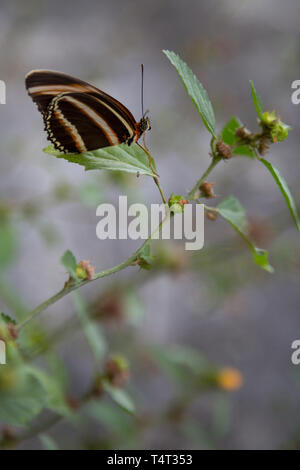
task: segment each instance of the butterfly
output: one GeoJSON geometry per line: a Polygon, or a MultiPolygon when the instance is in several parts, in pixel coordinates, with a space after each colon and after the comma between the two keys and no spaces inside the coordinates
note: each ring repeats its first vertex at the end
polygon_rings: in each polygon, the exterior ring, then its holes
{"type": "Polygon", "coordinates": [[[149,118],[143,114],[141,119],[138,123],[129,110],[117,100],[90,84],[66,74],[48,70],[33,70],[26,75],[25,84],[28,94],[37,105],[39,110],[42,114],[48,138],[57,150],[66,153],[81,153],[109,146],[117,145],[123,143],[130,145],[138,140],[146,131],[151,129],[149,118]]]}

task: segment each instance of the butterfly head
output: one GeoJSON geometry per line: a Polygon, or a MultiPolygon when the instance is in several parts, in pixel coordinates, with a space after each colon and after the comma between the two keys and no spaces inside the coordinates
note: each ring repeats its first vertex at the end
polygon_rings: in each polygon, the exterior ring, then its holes
{"type": "Polygon", "coordinates": [[[150,118],[147,116],[143,116],[140,121],[139,124],[140,129],[141,133],[142,134],[147,131],[151,130],[151,125],[150,118]]]}
{"type": "Polygon", "coordinates": [[[133,139],[133,137],[127,141],[128,145],[130,145],[133,141],[136,142],[140,139],[139,138],[145,134],[145,132],[151,130],[151,125],[150,120],[148,116],[143,115],[139,122],[136,122],[135,127],[135,135],[133,139]]]}

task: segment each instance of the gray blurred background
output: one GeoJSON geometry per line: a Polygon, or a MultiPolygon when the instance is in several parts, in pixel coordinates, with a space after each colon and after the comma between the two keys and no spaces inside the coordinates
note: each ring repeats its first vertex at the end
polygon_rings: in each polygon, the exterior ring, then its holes
{"type": "MultiPolygon", "coordinates": [[[[32,308],[60,289],[65,279],[65,271],[58,261],[65,249],[70,248],[79,259],[91,259],[98,271],[115,265],[131,254],[139,244],[131,241],[100,241],[96,239],[96,200],[88,206],[75,199],[62,204],[42,204],[59,187],[73,187],[81,194],[86,185],[99,183],[99,202],[115,202],[120,193],[147,203],[159,201],[159,194],[151,179],[128,177],[125,186],[110,180],[107,174],[85,173],[81,167],[45,155],[41,149],[47,145],[41,117],[24,89],[24,75],[33,68],[46,68],[62,71],[91,82],[124,103],[138,120],[140,116],[140,63],[145,63],[145,105],[150,111],[152,130],[147,139],[158,168],[165,193],[186,194],[209,163],[209,136],[174,70],[161,51],[167,49],[177,52],[191,67],[207,90],[214,106],[218,129],[234,114],[250,128],[256,130],[256,118],[250,95],[249,80],[253,79],[266,109],[278,111],[282,119],[293,127],[288,140],[271,148],[270,159],[286,178],[296,199],[300,203],[299,124],[300,108],[291,104],[291,82],[299,78],[299,23],[300,5],[297,0],[236,0],[182,1],[170,0],[145,2],[133,0],[89,1],[1,1],[0,30],[0,78],[7,83],[7,104],[0,106],[1,151],[0,166],[0,198],[18,207],[29,201],[41,201],[39,213],[26,219],[16,215],[20,243],[16,262],[6,275],[6,279],[19,293],[28,308],[32,308]]],[[[206,222],[205,245],[203,253],[217,245],[235,240],[230,256],[218,251],[201,267],[201,251],[195,255],[197,267],[175,275],[161,274],[138,289],[145,310],[133,330],[140,343],[177,344],[193,347],[214,363],[238,368],[244,376],[244,387],[229,396],[231,416],[228,432],[215,446],[223,448],[258,449],[296,446],[300,437],[299,392],[299,371],[290,361],[292,340],[300,338],[299,293],[299,237],[275,183],[262,166],[248,158],[238,158],[227,163],[221,163],[209,179],[214,182],[218,200],[232,193],[240,200],[257,230],[258,244],[270,250],[270,259],[276,270],[272,276],[253,265],[246,247],[223,221],[206,222]],[[232,254],[242,259],[241,264],[232,259],[232,254]]],[[[169,399],[170,383],[151,376],[142,360],[138,369],[132,372],[132,380],[139,393],[143,410],[160,409],[169,399]]],[[[61,347],[61,354],[68,365],[74,390],[82,391],[90,375],[88,354],[82,338],[72,337],[61,347]]],[[[146,448],[204,448],[201,438],[181,436],[170,426],[152,429],[143,434],[139,446],[146,448]]],[[[40,320],[48,328],[57,327],[73,314],[72,302],[67,297],[45,312],[40,320]]],[[[191,409],[197,423],[205,429],[211,397],[205,396],[191,409]]],[[[76,438],[60,424],[55,432],[66,449],[76,447],[76,438]]],[[[109,281],[103,280],[83,290],[82,294],[89,301],[95,298],[109,281]]],[[[28,440],[24,448],[36,448],[37,442],[28,440]]],[[[131,269],[118,275],[122,280],[131,275],[131,269]]],[[[117,347],[123,352],[124,337],[117,347]]]]}

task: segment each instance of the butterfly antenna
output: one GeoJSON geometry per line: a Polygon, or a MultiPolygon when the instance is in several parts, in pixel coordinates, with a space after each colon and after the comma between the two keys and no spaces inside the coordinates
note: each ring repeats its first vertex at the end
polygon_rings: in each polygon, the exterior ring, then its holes
{"type": "Polygon", "coordinates": [[[142,115],[144,118],[144,64],[141,64],[141,99],[142,115]]]}

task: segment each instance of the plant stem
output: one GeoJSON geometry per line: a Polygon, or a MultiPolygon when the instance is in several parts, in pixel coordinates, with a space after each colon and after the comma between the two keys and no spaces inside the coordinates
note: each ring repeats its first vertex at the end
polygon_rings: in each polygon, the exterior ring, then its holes
{"type": "MultiPolygon", "coordinates": [[[[63,324],[48,335],[48,346],[46,348],[43,346],[33,350],[25,351],[25,359],[30,361],[46,353],[49,349],[72,333],[78,330],[80,324],[77,317],[72,316],[70,319],[66,320],[63,324]]],[[[143,274],[135,272],[129,281],[124,281],[120,282],[120,279],[111,285],[122,291],[128,288],[134,287],[135,289],[140,287],[149,281],[157,271],[157,270],[146,271],[145,269],[143,274]]],[[[99,319],[102,320],[102,313],[103,315],[101,300],[100,301],[100,308],[97,303],[97,309],[95,309],[95,304],[90,304],[87,309],[91,312],[90,315],[91,320],[99,319]]],[[[23,355],[24,357],[24,350],[23,355]]]]}
{"type": "Polygon", "coordinates": [[[162,189],[159,182],[159,178],[157,177],[152,178],[154,179],[154,181],[156,184],[159,190],[160,194],[162,198],[163,203],[166,204],[166,200],[163,193],[162,189]]]}
{"type": "Polygon", "coordinates": [[[149,163],[149,166],[152,172],[155,176],[153,176],[153,179],[159,190],[160,194],[162,198],[163,203],[166,204],[166,200],[162,190],[161,186],[159,182],[159,176],[156,172],[152,165],[151,158],[152,158],[150,153],[146,145],[145,138],[143,140],[144,145],[142,145],[139,143],[136,144],[147,154],[147,155],[149,163]]]}
{"type": "Polygon", "coordinates": [[[221,157],[217,156],[213,156],[212,160],[209,166],[206,171],[205,171],[201,177],[197,182],[190,192],[188,193],[187,198],[190,199],[194,199],[196,191],[199,189],[200,185],[204,182],[206,178],[211,172],[215,167],[217,164],[221,159],[221,157]]]}
{"type": "Polygon", "coordinates": [[[25,319],[16,326],[16,329],[19,331],[28,323],[35,318],[42,312],[62,298],[81,287],[96,280],[110,275],[118,272],[130,266],[136,260],[138,256],[142,251],[150,242],[155,233],[161,230],[162,225],[166,221],[168,216],[166,216],[162,221],[159,226],[154,231],[148,239],[126,260],[120,264],[108,269],[99,272],[90,280],[84,280],[70,285],[64,286],[64,288],[31,311],[25,319]]]}

